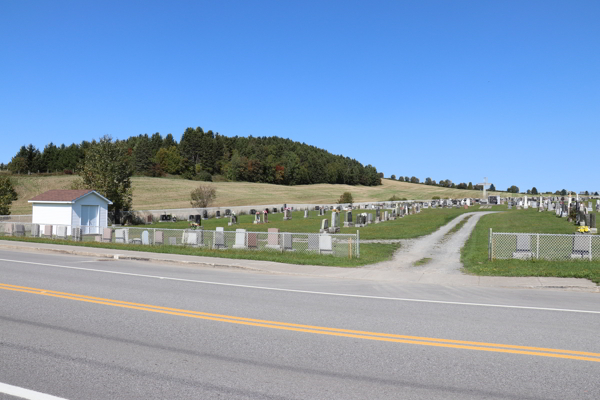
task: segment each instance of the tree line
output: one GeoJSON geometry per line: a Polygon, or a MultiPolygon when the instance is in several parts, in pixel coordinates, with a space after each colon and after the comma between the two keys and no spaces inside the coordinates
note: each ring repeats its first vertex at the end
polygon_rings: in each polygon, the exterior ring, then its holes
{"type": "MultiPolygon", "coordinates": [[[[222,180],[256,182],[289,185],[325,183],[373,186],[381,184],[381,179],[375,167],[371,165],[364,166],[356,160],[340,155],[335,155],[314,146],[278,137],[228,137],[199,127],[186,129],[178,144],[171,134],[163,138],[161,134],[131,136],[124,140],[117,140],[112,143],[125,149],[127,159],[135,174],[151,176],[178,175],[188,179],[210,181],[217,177],[222,180]]],[[[41,150],[32,145],[22,146],[6,167],[14,173],[73,173],[80,165],[88,149],[98,143],[84,141],[79,144],[57,146],[51,142],[41,150]]]]}
{"type": "MultiPolygon", "coordinates": [[[[448,179],[437,181],[427,177],[422,184],[456,189],[471,190],[482,190],[483,186],[478,184],[474,185],[470,181],[468,184],[463,182],[457,184],[448,179]]],[[[414,176],[410,177],[406,176],[399,176],[397,180],[402,182],[417,183],[421,183],[420,179],[414,176]]],[[[487,190],[492,191],[496,191],[496,186],[492,183],[487,190]]],[[[391,175],[390,179],[395,180],[397,175],[391,175]]]]}

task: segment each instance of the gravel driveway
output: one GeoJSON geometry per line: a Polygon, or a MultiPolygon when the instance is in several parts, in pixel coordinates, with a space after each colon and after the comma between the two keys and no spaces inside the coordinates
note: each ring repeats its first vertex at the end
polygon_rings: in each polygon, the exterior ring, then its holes
{"type": "Polygon", "coordinates": [[[461,274],[460,250],[464,245],[478,221],[483,216],[495,212],[472,212],[460,215],[446,225],[429,235],[417,239],[397,240],[403,245],[394,255],[392,260],[370,265],[362,268],[368,269],[391,270],[397,270],[405,272],[449,274],[461,274]],[[460,230],[448,236],[445,236],[451,229],[468,216],[471,216],[460,230]],[[415,262],[424,258],[432,258],[425,265],[415,266],[415,262]]]}

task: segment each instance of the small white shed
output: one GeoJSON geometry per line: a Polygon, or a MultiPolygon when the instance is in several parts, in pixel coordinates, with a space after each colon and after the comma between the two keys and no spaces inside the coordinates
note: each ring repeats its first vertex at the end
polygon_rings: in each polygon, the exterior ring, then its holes
{"type": "Polygon", "coordinates": [[[43,225],[63,225],[67,226],[70,234],[70,227],[82,227],[85,233],[100,233],[102,228],[108,227],[108,207],[112,202],[93,190],[50,190],[35,197],[28,201],[33,206],[32,219],[32,223],[43,225]]]}

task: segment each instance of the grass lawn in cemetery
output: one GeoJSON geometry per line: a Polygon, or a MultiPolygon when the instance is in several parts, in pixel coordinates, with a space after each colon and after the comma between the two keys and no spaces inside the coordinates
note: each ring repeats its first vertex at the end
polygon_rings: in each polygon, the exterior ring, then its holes
{"type": "MultiPolygon", "coordinates": [[[[452,208],[422,209],[420,213],[377,224],[374,223],[361,228],[352,227],[343,229],[343,220],[346,212],[340,212],[340,219],[341,233],[348,234],[355,234],[359,231],[361,240],[374,240],[405,239],[414,238],[430,234],[463,213],[479,211],[479,206],[473,206],[468,209],[458,208],[452,208]]],[[[283,213],[269,214],[268,218],[269,224],[253,224],[254,216],[248,215],[239,215],[237,225],[228,226],[229,217],[219,219],[213,218],[202,221],[202,225],[205,230],[213,230],[217,227],[222,227],[227,231],[234,231],[238,229],[245,229],[250,232],[265,232],[270,228],[277,228],[282,232],[311,233],[318,233],[321,226],[321,221],[326,218],[331,222],[331,211],[326,212],[324,216],[319,216],[317,211],[311,210],[308,218],[304,218],[304,211],[292,211],[292,220],[283,221],[283,213]]],[[[159,222],[147,225],[140,225],[140,227],[163,229],[189,229],[189,222],[184,221],[176,222],[159,222]]],[[[375,219],[375,210],[366,209],[352,210],[354,222],[357,213],[371,213],[375,219]]],[[[484,209],[480,211],[507,211],[507,206],[492,206],[492,209],[484,209]]]]}
{"type": "Polygon", "coordinates": [[[477,275],[496,276],[512,276],[516,277],[525,276],[587,278],[600,285],[600,257],[595,258],[591,261],[581,260],[550,261],[546,260],[523,260],[513,259],[488,261],[488,241],[490,228],[497,232],[534,233],[567,234],[573,234],[577,228],[574,223],[569,223],[566,218],[560,218],[555,216],[554,212],[545,212],[539,213],[537,209],[530,208],[526,210],[519,210],[514,212],[495,214],[484,216],[480,219],[469,239],[462,250],[461,260],[466,272],[477,275]]]}

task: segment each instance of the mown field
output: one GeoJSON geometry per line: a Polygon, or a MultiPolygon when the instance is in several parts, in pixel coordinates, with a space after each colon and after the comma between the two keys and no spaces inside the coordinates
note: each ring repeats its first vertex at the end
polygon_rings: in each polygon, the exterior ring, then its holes
{"type": "MultiPolygon", "coordinates": [[[[137,210],[176,208],[190,208],[190,192],[200,184],[215,186],[217,193],[217,199],[213,205],[221,207],[246,205],[320,203],[331,203],[337,201],[342,193],[346,191],[351,192],[355,202],[387,200],[393,196],[410,199],[429,199],[435,196],[452,198],[481,197],[483,192],[444,188],[382,179],[383,185],[374,187],[324,184],[291,186],[241,182],[198,182],[176,178],[133,177],[133,207],[137,210]]],[[[12,175],[19,198],[12,206],[12,214],[31,214],[31,205],[26,202],[39,194],[52,189],[69,189],[72,183],[78,177],[73,175],[44,176],[12,175]]]]}
{"type": "Polygon", "coordinates": [[[477,275],[498,276],[516,276],[563,277],[586,278],[600,284],[600,259],[595,259],[591,261],[577,260],[558,261],[538,260],[497,259],[492,261],[488,261],[488,237],[490,228],[497,232],[536,233],[567,234],[573,234],[577,228],[573,223],[569,223],[566,218],[559,218],[550,212],[539,213],[535,208],[508,213],[503,213],[484,216],[480,219],[471,236],[462,250],[461,260],[466,272],[477,275]]]}

